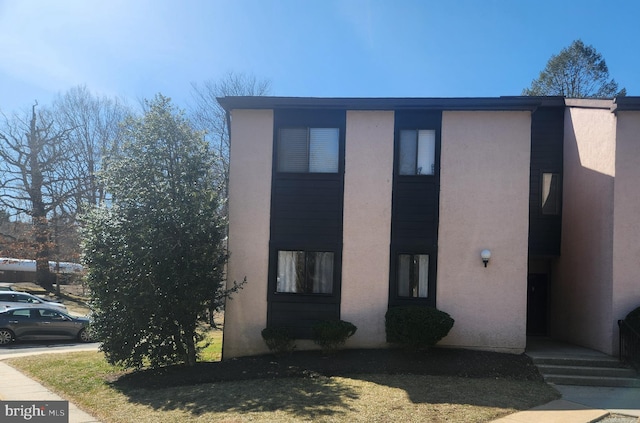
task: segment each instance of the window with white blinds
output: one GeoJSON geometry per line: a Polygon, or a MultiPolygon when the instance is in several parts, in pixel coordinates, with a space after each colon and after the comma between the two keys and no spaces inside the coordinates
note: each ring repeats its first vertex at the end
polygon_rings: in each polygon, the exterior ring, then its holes
{"type": "Polygon", "coordinates": [[[277,147],[277,172],[302,173],[337,173],[339,168],[339,128],[282,128],[279,132],[277,147]]]}
{"type": "Polygon", "coordinates": [[[399,175],[435,175],[435,130],[400,130],[399,167],[399,175]]]}

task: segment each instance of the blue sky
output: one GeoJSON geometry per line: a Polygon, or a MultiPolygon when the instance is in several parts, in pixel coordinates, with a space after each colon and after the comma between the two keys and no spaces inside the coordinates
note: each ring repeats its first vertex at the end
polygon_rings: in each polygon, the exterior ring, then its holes
{"type": "Polygon", "coordinates": [[[181,107],[187,107],[192,83],[218,79],[229,71],[250,73],[272,81],[272,95],[290,96],[385,97],[465,97],[519,95],[539,73],[551,56],[579,37],[605,57],[612,77],[631,95],[640,95],[640,23],[640,1],[557,0],[444,0],[440,1],[309,0],[0,0],[0,111],[7,113],[28,107],[35,100],[46,104],[55,95],[81,83],[97,94],[122,97],[134,104],[159,92],[170,97],[181,107]]]}

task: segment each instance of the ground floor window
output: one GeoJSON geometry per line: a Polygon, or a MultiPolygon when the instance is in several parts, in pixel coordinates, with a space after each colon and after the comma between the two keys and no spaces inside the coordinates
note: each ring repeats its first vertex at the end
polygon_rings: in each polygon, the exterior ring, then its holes
{"type": "Polygon", "coordinates": [[[278,251],[277,273],[276,292],[283,293],[320,294],[332,294],[333,288],[334,262],[334,252],[296,251],[282,251],[278,251]]]}
{"type": "Polygon", "coordinates": [[[420,298],[427,298],[429,289],[429,255],[425,254],[399,254],[397,265],[397,294],[399,297],[420,298]]]}

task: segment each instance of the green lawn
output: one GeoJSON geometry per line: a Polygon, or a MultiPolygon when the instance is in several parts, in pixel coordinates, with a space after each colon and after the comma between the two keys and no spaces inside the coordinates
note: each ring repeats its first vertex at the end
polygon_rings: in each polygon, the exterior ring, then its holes
{"type": "Polygon", "coordinates": [[[222,330],[215,329],[204,332],[204,338],[199,344],[203,349],[201,350],[200,357],[200,361],[217,361],[221,360],[222,346],[222,330]]]}
{"type": "MultiPolygon", "coordinates": [[[[354,376],[248,380],[155,389],[129,388],[112,384],[125,370],[107,364],[100,352],[81,352],[64,355],[54,354],[12,359],[7,362],[39,381],[105,423],[116,422],[289,422],[308,421],[331,422],[385,422],[389,421],[416,422],[484,422],[555,399],[558,393],[542,382],[415,375],[360,375],[354,376]]],[[[214,338],[209,350],[214,355],[220,352],[214,338]]]]}

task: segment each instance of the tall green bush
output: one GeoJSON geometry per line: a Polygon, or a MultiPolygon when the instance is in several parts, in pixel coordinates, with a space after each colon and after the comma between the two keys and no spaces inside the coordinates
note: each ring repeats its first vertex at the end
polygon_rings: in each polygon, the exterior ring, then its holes
{"type": "Polygon", "coordinates": [[[168,98],[159,95],[148,104],[144,116],[129,119],[124,123],[121,150],[110,157],[108,166],[100,175],[112,199],[88,213],[83,220],[84,263],[88,269],[87,281],[92,293],[93,328],[109,363],[135,368],[144,366],[157,367],[178,363],[195,365],[200,348],[199,343],[198,324],[205,320],[206,311],[220,307],[227,296],[237,288],[225,289],[224,267],[227,257],[225,249],[225,220],[221,214],[223,205],[213,170],[213,156],[201,133],[195,132],[181,112],[173,107],[168,98]]]}
{"type": "Polygon", "coordinates": [[[413,348],[424,348],[432,346],[448,334],[454,323],[454,319],[446,313],[431,307],[421,306],[402,306],[390,308],[387,312],[385,318],[385,323],[387,342],[413,348]]]}

